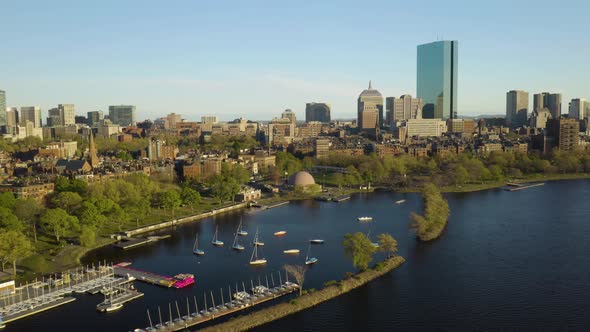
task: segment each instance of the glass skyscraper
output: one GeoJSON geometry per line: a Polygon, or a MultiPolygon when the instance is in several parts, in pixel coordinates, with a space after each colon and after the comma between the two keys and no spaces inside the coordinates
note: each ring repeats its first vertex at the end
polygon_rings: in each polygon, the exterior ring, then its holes
{"type": "Polygon", "coordinates": [[[417,97],[423,99],[423,107],[422,118],[430,118],[453,119],[457,117],[457,84],[458,62],[458,41],[438,41],[426,44],[419,45],[417,49],[417,97]]]}

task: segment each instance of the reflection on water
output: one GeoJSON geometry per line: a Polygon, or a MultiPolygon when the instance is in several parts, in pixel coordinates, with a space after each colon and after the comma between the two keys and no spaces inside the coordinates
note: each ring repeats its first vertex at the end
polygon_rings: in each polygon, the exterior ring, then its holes
{"type": "Polygon", "coordinates": [[[84,331],[126,330],[147,325],[146,307],[157,313],[157,306],[167,307],[168,303],[194,296],[202,301],[203,292],[233,285],[237,282],[264,279],[264,274],[277,271],[285,264],[303,264],[309,238],[323,238],[326,244],[313,246],[312,253],[320,261],[307,273],[306,288],[320,288],[325,281],[342,278],[345,272],[353,270],[340,245],[344,234],[357,231],[377,233],[390,232],[399,241],[400,253],[408,260],[401,268],[369,285],[307,311],[265,326],[260,330],[277,331],[319,330],[324,331],[420,329],[583,329],[590,305],[585,301],[590,294],[588,282],[590,275],[590,204],[590,181],[562,181],[518,192],[493,190],[477,193],[448,195],[452,213],[449,226],[442,238],[431,243],[418,243],[409,227],[409,213],[421,209],[420,197],[414,194],[379,193],[356,195],[349,201],[338,203],[299,201],[267,211],[241,211],[164,231],[160,234],[172,234],[171,238],[146,246],[124,251],[109,247],[93,252],[84,262],[100,260],[133,262],[134,267],[164,274],[193,273],[196,277],[196,286],[178,291],[135,282],[139,290],[146,293],[144,297],[128,304],[121,310],[106,316],[95,311],[94,306],[103,299],[98,296],[79,296],[75,303],[12,324],[6,331],[61,328],[65,331],[84,331]],[[252,268],[249,264],[252,237],[258,227],[265,245],[259,254],[270,262],[265,268],[252,268]],[[247,248],[242,253],[230,249],[240,219],[249,235],[240,239],[247,248]],[[196,233],[206,256],[196,257],[191,251],[196,233]],[[222,249],[210,244],[216,225],[219,229],[219,239],[226,243],[222,249]],[[355,218],[366,215],[373,216],[375,223],[360,224],[355,218]],[[296,248],[301,250],[300,255],[286,256],[281,251],[296,248]],[[287,230],[285,237],[272,236],[277,230],[287,230]],[[403,197],[408,201],[399,205],[393,203],[403,197]]]}

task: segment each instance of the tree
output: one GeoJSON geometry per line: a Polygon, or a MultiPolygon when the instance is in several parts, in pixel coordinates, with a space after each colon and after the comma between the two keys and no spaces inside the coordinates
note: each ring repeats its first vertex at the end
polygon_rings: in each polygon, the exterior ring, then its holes
{"type": "Polygon", "coordinates": [[[16,203],[16,199],[14,195],[10,192],[4,192],[0,194],[0,207],[3,207],[12,210],[14,207],[16,203]]]}
{"type": "Polygon", "coordinates": [[[42,212],[43,208],[39,202],[30,198],[25,199],[18,199],[15,205],[14,212],[18,219],[25,223],[30,225],[33,236],[35,242],[37,242],[37,227],[39,216],[42,212]]]}
{"type": "Polygon", "coordinates": [[[444,199],[436,186],[430,183],[424,186],[422,193],[424,204],[424,215],[422,216],[415,213],[410,214],[412,222],[411,227],[415,229],[418,237],[424,241],[432,240],[440,236],[447,223],[450,212],[448,202],[444,199]]]}
{"type": "Polygon", "coordinates": [[[63,237],[67,231],[72,229],[76,231],[79,227],[78,219],[74,216],[69,215],[66,211],[60,208],[46,210],[44,214],[41,217],[41,224],[44,230],[49,233],[53,234],[57,242],[59,242],[61,237],[63,237]]]}
{"type": "Polygon", "coordinates": [[[30,242],[22,232],[12,230],[0,232],[0,256],[4,257],[5,260],[12,262],[13,268],[13,274],[16,275],[16,262],[20,259],[29,256],[32,252],[32,246],[30,242]]]}
{"type": "Polygon", "coordinates": [[[0,229],[20,231],[24,230],[24,225],[11,210],[5,207],[0,207],[0,229]]]}
{"type": "Polygon", "coordinates": [[[372,260],[372,256],[376,250],[375,246],[371,242],[364,233],[358,232],[352,234],[346,234],[344,238],[343,244],[345,253],[352,261],[354,266],[361,271],[367,270],[369,264],[372,260]]]}
{"type": "Polygon", "coordinates": [[[150,203],[146,198],[141,198],[132,202],[128,202],[125,208],[130,216],[136,220],[136,226],[139,227],[139,220],[144,217],[149,213],[150,209],[150,203]]]}
{"type": "Polygon", "coordinates": [[[174,211],[179,207],[180,207],[182,201],[179,193],[175,190],[167,190],[169,191],[162,192],[160,195],[160,206],[171,211],[172,217],[174,217],[174,211]]]}
{"type": "Polygon", "coordinates": [[[305,278],[305,274],[307,270],[307,267],[302,265],[284,265],[284,268],[286,272],[295,278],[296,281],[299,286],[299,293],[300,297],[302,295],[303,285],[305,278]]]}
{"type": "Polygon", "coordinates": [[[398,250],[398,242],[391,235],[386,233],[383,233],[378,235],[379,250],[383,251],[388,253],[389,257],[392,257],[398,250]]]}
{"type": "Polygon", "coordinates": [[[110,211],[108,211],[107,216],[108,219],[117,224],[118,230],[121,231],[122,229],[122,225],[126,223],[129,219],[129,215],[121,208],[121,206],[115,203],[110,211]]]}
{"type": "Polygon", "coordinates": [[[81,245],[87,247],[87,248],[91,247],[95,244],[96,240],[96,232],[94,228],[93,227],[85,225],[81,227],[81,232],[79,236],[79,240],[81,245]]]}
{"type": "Polygon", "coordinates": [[[67,192],[61,192],[54,196],[51,200],[53,206],[65,210],[69,213],[73,213],[76,208],[82,203],[82,197],[78,193],[66,191],[67,192]]]}
{"type": "Polygon", "coordinates": [[[181,194],[182,202],[187,205],[191,207],[191,212],[194,212],[194,206],[200,203],[201,199],[199,192],[189,187],[184,187],[181,194]]]}
{"type": "Polygon", "coordinates": [[[102,214],[100,210],[96,205],[88,201],[82,202],[82,204],[78,212],[79,221],[83,226],[90,227],[94,227],[94,228],[102,226],[108,219],[102,214]]]}

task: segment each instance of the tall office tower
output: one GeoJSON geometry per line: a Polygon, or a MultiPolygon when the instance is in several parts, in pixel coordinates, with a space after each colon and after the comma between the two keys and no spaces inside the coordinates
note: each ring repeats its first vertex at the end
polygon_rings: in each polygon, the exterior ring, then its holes
{"type": "Polygon", "coordinates": [[[7,122],[7,126],[12,127],[17,126],[19,122],[19,115],[18,108],[16,107],[8,107],[6,108],[7,118],[6,116],[7,122]]]}
{"type": "Polygon", "coordinates": [[[91,129],[89,132],[89,153],[90,165],[93,167],[91,168],[95,168],[99,165],[99,161],[95,144],[93,131],[91,129]]]}
{"type": "Polygon", "coordinates": [[[75,124],[75,105],[73,104],[59,104],[58,107],[62,121],[62,125],[70,125],[75,124]]]}
{"type": "Polygon", "coordinates": [[[329,104],[323,103],[317,103],[313,102],[311,103],[306,103],[306,116],[305,121],[308,122],[316,121],[325,123],[329,123],[331,120],[331,108],[329,104]]]}
{"type": "Polygon", "coordinates": [[[46,122],[47,127],[62,126],[63,122],[60,110],[57,108],[52,108],[48,110],[48,116],[46,122]]]}
{"type": "Polygon", "coordinates": [[[99,123],[100,121],[104,119],[103,112],[101,111],[89,111],[91,112],[87,112],[87,124],[90,126],[92,126],[99,123]]]}
{"type": "Polygon", "coordinates": [[[218,122],[218,117],[213,115],[203,115],[205,116],[201,116],[201,122],[204,124],[212,123],[213,124],[218,122]]]}
{"type": "Polygon", "coordinates": [[[523,126],[526,124],[528,116],[529,94],[528,92],[520,90],[512,90],[506,93],[506,124],[508,127],[515,128],[523,126]]]}
{"type": "Polygon", "coordinates": [[[136,121],[136,107],[133,105],[117,105],[115,106],[109,106],[109,118],[113,124],[117,124],[121,126],[130,126],[135,125],[136,121]]]}
{"type": "Polygon", "coordinates": [[[571,118],[582,120],[589,116],[586,112],[587,108],[590,108],[589,106],[585,106],[589,104],[589,102],[582,98],[575,98],[577,99],[572,99],[570,103],[569,104],[568,117],[571,118]]]}
{"type": "Polygon", "coordinates": [[[32,123],[34,128],[42,128],[41,108],[37,106],[30,106],[28,107],[21,107],[19,117],[19,124],[24,127],[29,120],[32,123]]]}
{"type": "Polygon", "coordinates": [[[396,122],[404,120],[414,119],[422,117],[422,113],[423,103],[422,99],[418,98],[413,98],[411,95],[407,94],[398,98],[392,97],[386,97],[386,119],[391,128],[395,127],[396,122]]]}
{"type": "Polygon", "coordinates": [[[533,104],[534,110],[540,110],[544,108],[549,109],[553,119],[558,119],[561,115],[561,101],[562,97],[561,94],[555,93],[544,92],[539,94],[535,94],[533,97],[533,104]]]}
{"type": "Polygon", "coordinates": [[[439,41],[426,44],[419,45],[417,49],[417,97],[423,99],[424,106],[422,114],[423,118],[432,118],[453,119],[457,117],[457,90],[458,68],[458,41],[439,41]]]}
{"type": "Polygon", "coordinates": [[[362,131],[366,131],[373,130],[380,127],[383,119],[383,98],[381,93],[377,90],[373,89],[371,81],[369,81],[368,89],[364,90],[359,96],[357,102],[357,126],[362,131]]]}
{"type": "Polygon", "coordinates": [[[0,127],[8,125],[7,124],[7,120],[6,116],[7,110],[6,99],[6,95],[5,91],[1,90],[0,91],[0,127]]]}

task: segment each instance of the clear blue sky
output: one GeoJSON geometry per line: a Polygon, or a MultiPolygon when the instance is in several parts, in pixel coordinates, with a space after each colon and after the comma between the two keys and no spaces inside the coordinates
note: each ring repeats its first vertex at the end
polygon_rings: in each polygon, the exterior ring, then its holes
{"type": "Polygon", "coordinates": [[[302,120],[306,102],[316,101],[332,103],[333,118],[354,117],[356,110],[356,98],[371,80],[384,96],[415,95],[416,45],[442,38],[459,40],[459,114],[505,113],[505,92],[511,89],[522,89],[532,92],[551,91],[564,93],[564,112],[570,99],[576,97],[590,98],[590,0],[437,1],[223,1],[60,1],[6,1],[0,4],[0,89],[7,91],[8,106],[39,105],[44,111],[59,103],[75,103],[79,114],[94,110],[105,110],[112,104],[137,104],[139,119],[152,118],[172,112],[181,113],[186,119],[199,119],[202,114],[217,114],[223,119],[246,117],[250,119],[268,119],[291,107],[302,120]]]}

